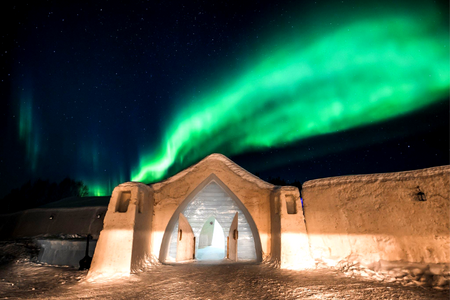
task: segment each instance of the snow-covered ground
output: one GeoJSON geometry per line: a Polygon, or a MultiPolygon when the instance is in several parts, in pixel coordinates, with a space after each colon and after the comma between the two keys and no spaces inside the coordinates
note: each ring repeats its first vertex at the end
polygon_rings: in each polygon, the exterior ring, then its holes
{"type": "Polygon", "coordinates": [[[198,249],[197,252],[197,259],[200,260],[223,260],[225,255],[223,247],[217,247],[209,246],[202,249],[198,249]]]}
{"type": "Polygon", "coordinates": [[[213,264],[201,263],[170,265],[157,264],[142,272],[127,277],[97,282],[86,281],[87,272],[68,267],[56,267],[36,263],[37,251],[31,240],[12,243],[0,242],[0,299],[149,299],[314,299],[449,299],[448,285],[442,290],[416,284],[403,285],[398,282],[363,275],[363,270],[354,265],[345,265],[347,275],[337,269],[324,268],[305,271],[292,271],[273,268],[268,264],[213,264]],[[347,270],[352,270],[351,275],[347,270]]]}

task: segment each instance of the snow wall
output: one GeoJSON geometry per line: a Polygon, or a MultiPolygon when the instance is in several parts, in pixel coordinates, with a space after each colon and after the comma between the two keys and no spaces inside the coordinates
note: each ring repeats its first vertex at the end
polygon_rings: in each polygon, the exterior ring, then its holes
{"type": "Polygon", "coordinates": [[[302,192],[306,225],[311,252],[314,258],[319,259],[327,258],[342,259],[351,255],[359,257],[360,261],[373,262],[380,260],[431,263],[450,263],[450,229],[449,225],[450,215],[450,165],[419,170],[394,173],[336,177],[309,181],[304,183],[302,192]],[[418,201],[419,190],[424,193],[426,201],[418,201]]]}
{"type": "MultiPolygon", "coordinates": [[[[40,249],[40,252],[38,258],[39,262],[45,263],[53,265],[68,266],[79,268],[79,264],[80,260],[84,258],[86,253],[86,240],[76,240],[68,239],[64,240],[50,239],[39,239],[36,241],[40,249]]],[[[92,258],[94,251],[97,241],[92,241],[92,239],[89,243],[89,248],[88,255],[92,258]]]]}
{"type": "Polygon", "coordinates": [[[66,235],[78,235],[83,236],[90,234],[96,239],[99,235],[103,227],[103,220],[106,213],[107,207],[81,207],[79,208],[43,208],[31,209],[11,214],[4,215],[0,215],[0,238],[5,239],[25,237],[66,235]]]}
{"type": "Polygon", "coordinates": [[[121,184],[115,188],[112,194],[107,213],[104,220],[104,225],[98,240],[96,246],[91,266],[89,273],[91,278],[108,274],[111,276],[119,274],[128,274],[132,271],[136,271],[144,267],[150,256],[153,209],[153,204],[150,200],[152,197],[152,189],[148,186],[141,183],[130,182],[121,184]]]}

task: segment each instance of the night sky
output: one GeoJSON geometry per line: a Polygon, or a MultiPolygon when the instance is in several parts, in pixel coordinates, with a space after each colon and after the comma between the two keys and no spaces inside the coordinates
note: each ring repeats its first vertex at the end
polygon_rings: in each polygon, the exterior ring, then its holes
{"type": "Polygon", "coordinates": [[[43,179],[59,181],[68,176],[86,182],[92,195],[107,195],[119,183],[132,180],[148,183],[163,180],[212,153],[222,153],[249,171],[265,179],[279,176],[289,181],[301,181],[334,176],[411,170],[449,164],[449,30],[448,1],[385,1],[270,1],[135,1],[131,4],[112,1],[9,1],[1,4],[0,92],[1,100],[0,197],[30,180],[43,179]]]}

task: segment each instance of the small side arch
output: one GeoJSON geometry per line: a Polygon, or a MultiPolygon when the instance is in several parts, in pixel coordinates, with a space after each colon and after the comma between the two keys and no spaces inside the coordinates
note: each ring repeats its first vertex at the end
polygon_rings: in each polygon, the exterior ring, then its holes
{"type": "Polygon", "coordinates": [[[165,263],[167,257],[170,241],[171,235],[178,220],[178,215],[184,211],[187,206],[200,191],[206,186],[213,181],[219,185],[232,199],[243,213],[250,227],[252,233],[255,246],[256,258],[257,263],[262,261],[262,250],[260,236],[258,230],[254,221],[251,215],[245,206],[235,194],[229,189],[227,185],[222,182],[214,173],[212,173],[190,193],[182,203],[177,208],[169,221],[164,233],[161,245],[160,253],[159,258],[160,262],[165,263]]]}

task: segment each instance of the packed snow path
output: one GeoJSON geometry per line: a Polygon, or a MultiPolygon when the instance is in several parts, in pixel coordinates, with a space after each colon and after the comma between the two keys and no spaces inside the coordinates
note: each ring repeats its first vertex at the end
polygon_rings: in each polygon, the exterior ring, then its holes
{"type": "Polygon", "coordinates": [[[87,271],[80,271],[70,268],[46,266],[24,261],[6,264],[0,267],[0,299],[127,299],[317,299],[449,299],[449,290],[436,290],[428,287],[404,286],[393,283],[384,283],[348,277],[337,271],[326,269],[303,271],[292,271],[275,269],[263,264],[226,264],[214,265],[198,263],[194,264],[162,265],[154,267],[150,270],[125,278],[93,283],[85,281],[87,271]]]}

